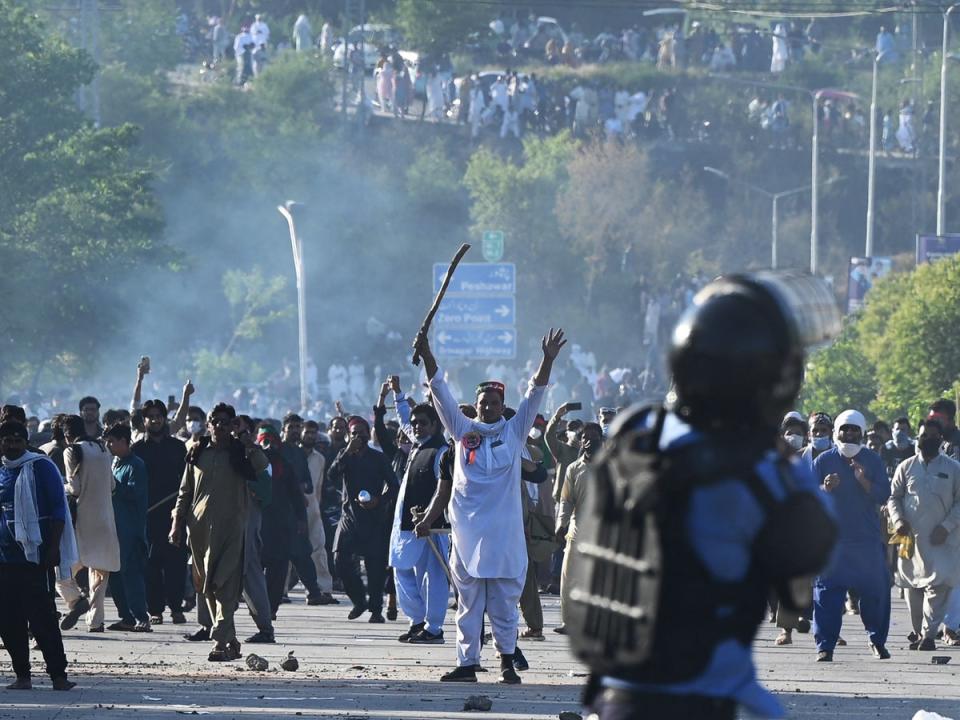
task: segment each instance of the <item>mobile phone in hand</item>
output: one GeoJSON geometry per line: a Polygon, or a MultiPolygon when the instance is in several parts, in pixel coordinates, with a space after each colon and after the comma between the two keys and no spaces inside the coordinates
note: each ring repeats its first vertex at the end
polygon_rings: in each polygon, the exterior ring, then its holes
{"type": "Polygon", "coordinates": [[[578,411],[582,410],[582,402],[571,402],[566,405],[568,411],[578,411]]]}

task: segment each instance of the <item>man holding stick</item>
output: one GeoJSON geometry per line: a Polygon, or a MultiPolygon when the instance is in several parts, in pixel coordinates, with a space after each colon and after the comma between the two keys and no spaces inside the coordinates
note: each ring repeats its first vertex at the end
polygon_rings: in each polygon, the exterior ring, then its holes
{"type": "Polygon", "coordinates": [[[424,361],[431,391],[441,422],[456,442],[453,482],[442,482],[426,514],[417,516],[416,534],[424,538],[449,501],[449,513],[452,529],[451,572],[460,597],[456,617],[458,666],[440,679],[449,682],[475,682],[480,656],[484,610],[491,621],[494,643],[501,656],[501,683],[520,684],[514,665],[518,622],[518,602],[525,583],[527,562],[521,500],[521,452],[541,404],[553,363],[565,342],[562,329],[552,330],[542,340],[543,359],[514,417],[504,420],[504,384],[494,381],[482,383],[477,389],[478,420],[471,420],[463,415],[437,367],[424,327],[416,338],[415,351],[424,361]]]}

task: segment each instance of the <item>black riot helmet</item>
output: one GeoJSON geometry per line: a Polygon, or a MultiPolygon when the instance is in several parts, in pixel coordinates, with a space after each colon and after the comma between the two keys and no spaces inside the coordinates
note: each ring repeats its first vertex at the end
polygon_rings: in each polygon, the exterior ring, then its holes
{"type": "Polygon", "coordinates": [[[832,294],[822,281],[812,276],[795,273],[762,272],[757,274],[724,276],[713,281],[697,294],[692,305],[679,320],[672,337],[669,358],[674,381],[671,402],[675,413],[697,429],[728,431],[746,429],[775,432],[785,412],[792,407],[803,381],[804,348],[827,341],[839,332],[840,320],[832,294]]]}

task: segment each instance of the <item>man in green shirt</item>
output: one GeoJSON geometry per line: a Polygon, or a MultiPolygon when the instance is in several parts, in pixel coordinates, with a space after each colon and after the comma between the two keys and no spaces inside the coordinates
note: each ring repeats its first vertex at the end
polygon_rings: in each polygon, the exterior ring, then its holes
{"type": "Polygon", "coordinates": [[[118,424],[106,430],[105,439],[108,448],[114,457],[113,466],[115,485],[112,498],[120,551],[121,566],[119,572],[113,572],[110,577],[109,588],[120,617],[119,621],[108,627],[112,631],[152,632],[146,601],[145,575],[147,563],[147,544],[146,533],[148,490],[148,476],[145,462],[131,451],[131,429],[128,425],[118,424]]]}

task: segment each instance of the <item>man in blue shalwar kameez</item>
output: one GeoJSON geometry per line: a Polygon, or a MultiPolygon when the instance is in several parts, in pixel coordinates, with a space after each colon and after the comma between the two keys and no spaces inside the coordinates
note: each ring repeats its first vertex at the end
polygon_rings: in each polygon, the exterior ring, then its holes
{"type": "Polygon", "coordinates": [[[880,455],[862,445],[866,430],[866,420],[859,411],[848,410],[838,415],[834,423],[834,447],[818,456],[813,465],[815,475],[833,500],[839,532],[833,559],[827,569],[815,582],[814,593],[813,628],[820,662],[832,661],[845,611],[845,600],[848,590],[857,592],[860,599],[860,617],[867,631],[871,652],[880,659],[888,659],[890,655],[885,646],[889,629],[891,608],[890,577],[886,562],[879,510],[889,497],[891,487],[880,455]]]}

